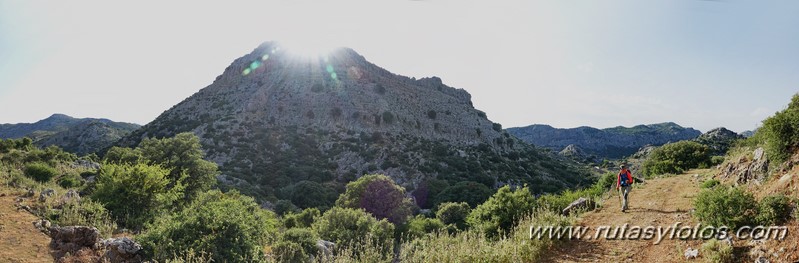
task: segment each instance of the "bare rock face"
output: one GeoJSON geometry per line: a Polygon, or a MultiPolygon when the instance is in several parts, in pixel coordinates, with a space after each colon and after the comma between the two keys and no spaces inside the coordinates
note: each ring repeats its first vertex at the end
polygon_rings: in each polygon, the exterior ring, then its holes
{"type": "Polygon", "coordinates": [[[720,178],[727,179],[733,179],[736,183],[741,184],[753,183],[758,184],[762,183],[764,179],[768,176],[769,161],[763,148],[761,147],[753,151],[753,160],[749,160],[746,156],[740,158],[736,161],[730,162],[723,166],[721,170],[720,178]]]}
{"type": "Polygon", "coordinates": [[[561,211],[564,216],[567,216],[573,212],[578,209],[591,209],[595,208],[596,204],[592,201],[588,199],[581,197],[574,201],[561,211]]]}
{"type": "Polygon", "coordinates": [[[105,240],[102,243],[106,249],[106,251],[103,257],[113,263],[132,263],[143,262],[142,257],[139,252],[142,250],[142,246],[131,239],[127,237],[123,237],[119,238],[113,238],[105,240]]]}
{"type": "Polygon", "coordinates": [[[57,262],[60,258],[64,258],[67,254],[72,255],[78,254],[79,251],[86,250],[97,251],[100,247],[101,236],[99,230],[93,227],[78,226],[58,227],[56,226],[49,229],[49,235],[52,239],[50,245],[51,253],[57,262]]]}

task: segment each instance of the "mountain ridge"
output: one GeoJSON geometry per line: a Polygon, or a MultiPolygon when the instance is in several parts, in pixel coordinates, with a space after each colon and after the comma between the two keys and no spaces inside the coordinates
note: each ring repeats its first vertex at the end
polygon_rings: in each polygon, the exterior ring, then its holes
{"type": "Polygon", "coordinates": [[[67,151],[82,155],[91,153],[95,153],[110,146],[125,135],[140,127],[140,125],[131,123],[117,122],[103,118],[75,118],[64,114],[56,113],[44,119],[32,123],[4,124],[0,124],[0,138],[9,139],[28,137],[32,139],[36,145],[43,147],[54,145],[58,146],[67,151]]]}

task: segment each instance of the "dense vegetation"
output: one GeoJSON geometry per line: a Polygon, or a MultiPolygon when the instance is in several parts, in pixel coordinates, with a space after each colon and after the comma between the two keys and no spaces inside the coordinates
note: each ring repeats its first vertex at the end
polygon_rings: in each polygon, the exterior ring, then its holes
{"type": "Polygon", "coordinates": [[[327,258],[341,262],[388,262],[397,258],[410,261],[451,260],[485,260],[513,262],[537,257],[551,241],[539,240],[521,250],[515,249],[523,242],[528,242],[524,224],[535,222],[570,223],[571,219],[558,215],[562,203],[577,196],[596,198],[606,186],[595,186],[558,195],[550,194],[537,201],[528,186],[505,186],[495,193],[483,183],[469,182],[461,184],[429,184],[441,197],[431,213],[413,214],[419,209],[406,197],[405,189],[384,175],[367,175],[350,182],[339,194],[326,185],[311,181],[301,181],[286,189],[289,199],[274,203],[276,211],[282,202],[282,216],[263,208],[252,198],[238,192],[213,190],[215,181],[207,180],[218,173],[216,167],[203,159],[197,138],[189,133],[172,138],[144,140],[137,148],[112,147],[102,159],[90,156],[83,159],[55,148],[38,149],[25,139],[0,141],[0,159],[4,164],[0,179],[3,185],[39,189],[56,189],[57,196],[35,206],[35,213],[60,225],[85,225],[97,227],[105,237],[125,227],[142,244],[147,258],[162,261],[194,259],[234,262],[273,261],[289,262],[306,261],[312,256],[319,259],[327,258]],[[69,189],[82,193],[84,198],[57,205],[69,189]],[[48,174],[35,180],[24,172],[29,165],[48,174]],[[336,243],[328,251],[318,250],[319,239],[336,243]],[[444,244],[454,244],[458,249],[444,253],[430,249],[441,249],[444,244]],[[99,169],[92,165],[75,165],[79,159],[84,163],[99,161],[99,169]],[[469,193],[464,195],[469,203],[457,199],[458,193],[469,193]],[[403,252],[399,255],[390,252],[398,248],[403,252]],[[480,254],[475,251],[489,251],[495,254],[480,254]]]}
{"type": "Polygon", "coordinates": [[[793,96],[787,108],[764,120],[762,126],[751,139],[754,143],[760,143],[765,144],[766,151],[770,159],[779,162],[785,161],[799,149],[799,94],[793,96]]]}
{"type": "Polygon", "coordinates": [[[667,144],[654,150],[643,164],[643,173],[647,176],[651,176],[661,174],[678,174],[693,168],[698,168],[709,167],[712,163],[709,147],[693,141],[681,141],[667,144]]]}

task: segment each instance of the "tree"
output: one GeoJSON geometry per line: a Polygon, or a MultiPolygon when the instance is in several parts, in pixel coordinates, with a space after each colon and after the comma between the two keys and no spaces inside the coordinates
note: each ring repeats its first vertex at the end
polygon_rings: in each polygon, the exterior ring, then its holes
{"type": "Polygon", "coordinates": [[[436,196],[436,203],[453,202],[467,202],[472,208],[482,203],[486,200],[493,194],[492,190],[483,184],[471,181],[463,181],[446,188],[436,196]]]}
{"type": "Polygon", "coordinates": [[[355,248],[364,245],[364,240],[372,240],[377,245],[381,246],[387,250],[391,247],[391,241],[394,230],[394,225],[386,220],[378,220],[363,210],[361,209],[334,207],[326,212],[313,223],[313,228],[319,235],[322,239],[335,242],[338,246],[355,248]]]}
{"type": "Polygon", "coordinates": [[[283,216],[283,223],[286,228],[307,228],[311,227],[313,223],[321,214],[319,209],[315,208],[308,208],[297,214],[290,213],[283,216]]]}
{"type": "Polygon", "coordinates": [[[527,187],[520,188],[514,191],[507,185],[501,188],[484,203],[473,209],[467,218],[467,222],[474,228],[490,236],[495,236],[508,231],[525,215],[532,212],[535,205],[535,200],[527,187]]]}
{"type": "Polygon", "coordinates": [[[782,162],[788,159],[799,147],[799,93],[792,97],[791,101],[786,109],[777,113],[763,121],[763,126],[758,131],[755,137],[760,137],[765,141],[766,145],[765,149],[769,157],[775,161],[782,162]]]}
{"type": "Polygon", "coordinates": [[[108,163],[117,164],[137,164],[143,161],[144,158],[141,153],[138,149],[134,149],[114,146],[108,150],[104,156],[104,162],[108,163]]]}
{"type": "Polygon", "coordinates": [[[149,165],[141,163],[133,165],[104,164],[97,175],[95,189],[91,197],[101,203],[108,209],[115,220],[128,227],[135,228],[140,228],[146,223],[150,222],[158,215],[167,210],[179,199],[183,196],[183,177],[179,178],[174,185],[168,177],[170,171],[157,165],[149,165]]]}
{"type": "Polygon", "coordinates": [[[304,180],[297,183],[290,187],[290,192],[289,197],[292,203],[301,208],[318,208],[321,210],[327,210],[333,205],[338,195],[335,190],[331,188],[316,182],[304,180]]]}
{"type": "Polygon", "coordinates": [[[432,233],[444,229],[445,225],[438,219],[434,218],[427,218],[423,216],[419,215],[408,221],[407,225],[409,238],[419,238],[429,233],[432,233]]]}
{"type": "Polygon", "coordinates": [[[253,198],[241,194],[235,191],[223,193],[216,189],[200,194],[184,209],[174,214],[160,218],[150,225],[147,232],[137,237],[148,257],[160,261],[164,261],[191,249],[197,253],[207,253],[214,262],[255,262],[263,260],[263,247],[270,241],[275,239],[277,222],[276,217],[272,212],[260,208],[253,198]]]}
{"type": "Polygon", "coordinates": [[[648,176],[660,174],[671,173],[677,174],[690,169],[707,166],[711,163],[710,149],[706,146],[692,141],[678,141],[680,142],[666,144],[654,150],[643,164],[643,173],[648,176]]]}
{"type": "Polygon", "coordinates": [[[174,138],[154,139],[145,139],[139,144],[138,149],[144,158],[152,163],[161,165],[166,168],[170,169],[169,178],[174,182],[184,173],[187,175],[185,192],[187,201],[198,194],[211,188],[216,182],[216,176],[218,173],[218,168],[216,164],[209,161],[203,160],[204,156],[199,139],[196,135],[187,132],[178,134],[174,138]]]}
{"type": "Polygon", "coordinates": [[[462,230],[466,228],[466,219],[470,213],[471,209],[467,203],[463,202],[458,203],[450,202],[440,204],[436,213],[436,218],[446,225],[454,225],[458,229],[462,230]]]}
{"type": "Polygon", "coordinates": [[[347,184],[345,193],[339,196],[336,205],[340,207],[351,208],[360,208],[370,213],[379,219],[385,219],[395,224],[403,224],[411,212],[411,200],[405,196],[405,190],[388,177],[384,175],[365,175],[357,180],[347,184]]]}

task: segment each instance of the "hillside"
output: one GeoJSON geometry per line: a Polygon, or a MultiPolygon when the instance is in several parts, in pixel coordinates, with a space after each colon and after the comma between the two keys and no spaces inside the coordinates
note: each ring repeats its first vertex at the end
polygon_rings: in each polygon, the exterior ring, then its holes
{"type": "Polygon", "coordinates": [[[537,124],[524,127],[507,128],[507,131],[525,142],[538,146],[552,149],[556,151],[561,151],[571,144],[583,150],[588,155],[593,155],[600,159],[616,159],[631,155],[645,145],[661,145],[666,143],[697,138],[702,132],[691,128],[686,128],[676,124],[668,122],[659,124],[639,125],[632,127],[618,127],[599,129],[585,126],[574,128],[555,128],[548,125],[537,124]]]}
{"type": "Polygon", "coordinates": [[[36,145],[44,147],[54,145],[61,147],[67,151],[82,155],[97,152],[110,146],[125,135],[140,127],[140,125],[130,123],[116,122],[106,119],[84,118],[75,118],[61,114],[53,114],[52,116],[34,123],[4,124],[0,124],[0,138],[9,139],[28,137],[32,139],[36,145]]]}
{"type": "Polygon", "coordinates": [[[259,197],[283,197],[282,189],[304,180],[319,182],[338,189],[345,183],[367,173],[384,173],[410,190],[419,190],[417,198],[426,199],[429,191],[435,192],[461,181],[474,181],[493,188],[505,184],[530,184],[537,192],[554,191],[586,182],[586,173],[578,171],[572,163],[528,146],[501,129],[501,125],[490,121],[485,113],[473,107],[470,94],[464,90],[449,87],[436,77],[416,79],[394,74],[371,63],[351,49],[338,49],[325,57],[309,58],[294,55],[274,43],[268,42],[235,61],[211,84],[163,113],[153,121],[123,139],[119,145],[134,146],[144,137],[170,137],[181,132],[193,132],[199,136],[209,159],[220,165],[222,181],[259,197]],[[435,179],[437,188],[426,186],[435,179]]]}

